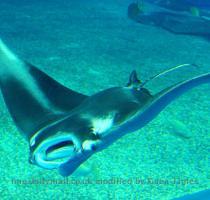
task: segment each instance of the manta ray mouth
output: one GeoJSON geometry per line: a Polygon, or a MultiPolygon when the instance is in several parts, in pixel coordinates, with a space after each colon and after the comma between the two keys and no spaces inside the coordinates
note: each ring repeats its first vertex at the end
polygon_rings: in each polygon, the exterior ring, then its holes
{"type": "Polygon", "coordinates": [[[76,152],[77,146],[75,142],[75,138],[71,135],[69,134],[65,134],[67,135],[59,135],[52,137],[50,137],[41,142],[32,153],[32,163],[36,164],[41,167],[47,169],[54,169],[58,168],[61,164],[63,164],[69,160],[69,158],[73,156],[76,152]]]}

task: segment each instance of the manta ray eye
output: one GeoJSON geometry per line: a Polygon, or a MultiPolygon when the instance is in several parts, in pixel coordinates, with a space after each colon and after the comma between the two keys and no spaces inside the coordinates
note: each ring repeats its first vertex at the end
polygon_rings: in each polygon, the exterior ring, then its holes
{"type": "Polygon", "coordinates": [[[90,140],[85,140],[82,145],[82,148],[85,150],[93,150],[94,146],[94,141],[90,140]]]}
{"type": "Polygon", "coordinates": [[[100,139],[96,140],[85,140],[82,145],[83,150],[92,151],[96,151],[97,150],[97,146],[100,145],[101,141],[100,139]]]}

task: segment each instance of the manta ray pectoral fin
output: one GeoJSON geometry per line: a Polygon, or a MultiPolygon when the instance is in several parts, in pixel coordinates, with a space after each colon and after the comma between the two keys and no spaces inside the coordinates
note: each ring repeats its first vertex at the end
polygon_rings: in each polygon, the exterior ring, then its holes
{"type": "Polygon", "coordinates": [[[20,59],[0,40],[0,87],[2,91],[5,102],[10,113],[13,119],[17,126],[26,137],[29,138],[36,132],[42,128],[55,121],[61,118],[65,113],[70,111],[79,105],[87,96],[74,91],[67,88],[62,85],[43,72],[37,68],[25,62],[20,59]]]}
{"type": "Polygon", "coordinates": [[[61,110],[61,111],[68,112],[75,108],[76,107],[81,104],[82,101],[88,97],[88,96],[72,90],[62,85],[51,77],[46,74],[37,68],[33,66],[30,64],[28,64],[29,70],[30,73],[35,80],[39,87],[42,92],[46,95],[47,99],[49,99],[50,103],[61,110]]]}
{"type": "Polygon", "coordinates": [[[210,198],[210,189],[205,189],[207,190],[204,190],[190,194],[185,195],[181,197],[173,199],[171,200],[209,200],[210,198]]]}

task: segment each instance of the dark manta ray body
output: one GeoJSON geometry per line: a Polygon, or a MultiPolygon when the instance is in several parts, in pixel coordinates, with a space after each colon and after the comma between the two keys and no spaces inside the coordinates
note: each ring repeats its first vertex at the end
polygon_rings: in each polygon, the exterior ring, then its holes
{"type": "Polygon", "coordinates": [[[210,82],[210,74],[205,74],[170,87],[155,95],[151,95],[149,91],[145,89],[138,79],[135,70],[130,76],[129,83],[124,87],[115,87],[104,90],[91,96],[87,96],[66,88],[35,67],[22,61],[15,55],[0,41],[0,85],[5,102],[12,117],[17,126],[30,143],[30,162],[46,169],[54,169],[58,168],[61,175],[66,176],[71,174],[86,160],[93,154],[105,148],[124,135],[130,132],[140,129],[158,115],[169,103],[188,90],[201,84],[210,82]]]}

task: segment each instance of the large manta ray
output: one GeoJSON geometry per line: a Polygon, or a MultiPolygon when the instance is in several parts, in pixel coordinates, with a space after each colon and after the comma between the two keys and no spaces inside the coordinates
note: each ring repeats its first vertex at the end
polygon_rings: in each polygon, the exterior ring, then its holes
{"type": "MultiPolygon", "coordinates": [[[[127,85],[123,87],[115,87],[104,90],[90,96],[87,96],[67,88],[59,83],[37,68],[23,61],[8,49],[4,43],[0,40],[0,85],[6,105],[16,125],[29,142],[30,148],[30,162],[46,169],[58,169],[62,176],[69,176],[85,161],[93,154],[102,150],[107,147],[121,137],[126,134],[140,129],[152,120],[169,104],[182,94],[199,85],[206,83],[210,83],[210,73],[199,76],[176,84],[161,91],[153,96],[144,86],[146,82],[142,83],[138,80],[135,70],[131,73],[129,81],[127,85]]],[[[153,79],[161,75],[161,73],[151,78],[153,79]]]]}

